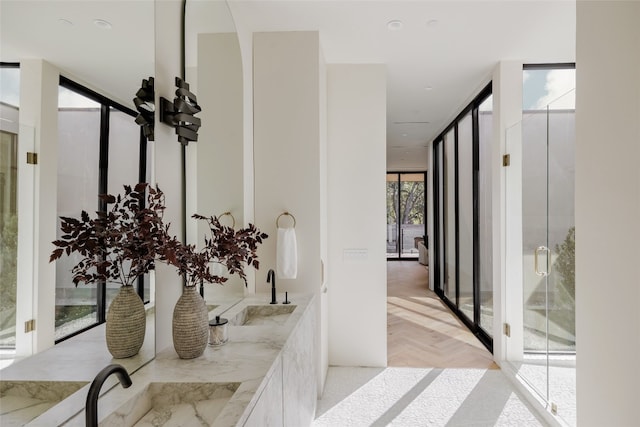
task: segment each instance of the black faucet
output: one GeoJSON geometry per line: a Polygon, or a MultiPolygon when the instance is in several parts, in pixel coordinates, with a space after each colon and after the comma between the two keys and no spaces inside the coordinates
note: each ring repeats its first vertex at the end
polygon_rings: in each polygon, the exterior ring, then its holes
{"type": "Polygon", "coordinates": [[[271,268],[268,272],[267,277],[267,283],[272,283],[272,289],[271,291],[272,295],[272,299],[270,303],[271,304],[277,304],[276,297],[276,284],[275,273],[271,268]]]}
{"type": "Polygon", "coordinates": [[[97,374],[90,387],[87,397],[85,409],[86,413],[86,427],[98,427],[98,416],[97,412],[98,408],[98,399],[100,390],[103,384],[111,374],[115,373],[123,387],[126,388],[130,387],[132,384],[131,378],[124,367],[118,364],[111,364],[104,368],[97,374]]]}

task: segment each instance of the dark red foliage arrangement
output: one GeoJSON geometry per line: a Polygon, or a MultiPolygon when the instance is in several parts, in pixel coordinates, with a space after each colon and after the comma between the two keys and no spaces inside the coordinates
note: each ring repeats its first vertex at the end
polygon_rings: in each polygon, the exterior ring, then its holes
{"type": "Polygon", "coordinates": [[[124,196],[100,195],[100,199],[107,204],[107,212],[96,212],[96,217],[92,218],[83,210],[80,218],[61,217],[61,228],[63,235],[53,243],[56,247],[50,257],[50,262],[57,260],[64,254],[78,253],[82,258],[72,269],[74,284],[104,282],[117,283],[123,286],[133,285],[138,277],[154,269],[156,260],[175,266],[188,287],[206,283],[224,283],[228,278],[213,274],[210,267],[213,262],[224,265],[230,274],[238,274],[246,283],[245,264],[258,269],[259,265],[256,249],[268,236],[251,224],[246,228],[238,230],[220,224],[218,218],[193,215],[194,219],[206,221],[211,234],[205,237],[204,246],[199,251],[194,245],[184,244],[168,233],[169,225],[163,223],[164,194],[158,187],[154,188],[143,182],[133,187],[124,185],[124,196]]]}
{"type": "Polygon", "coordinates": [[[156,259],[161,256],[170,239],[168,232],[169,225],[163,223],[164,201],[164,194],[156,185],[155,189],[144,182],[133,187],[124,185],[124,196],[100,195],[100,199],[107,204],[107,212],[96,212],[96,217],[92,219],[86,211],[82,211],[80,219],[61,217],[61,230],[64,235],[52,243],[57,247],[50,256],[50,263],[65,254],[77,253],[83,257],[72,269],[73,281],[76,286],[80,283],[112,282],[125,286],[133,285],[138,277],[154,269],[156,259]]]}
{"type": "Polygon", "coordinates": [[[186,286],[194,286],[204,283],[225,283],[227,278],[213,274],[210,268],[212,263],[218,263],[226,267],[230,274],[236,274],[244,280],[246,286],[246,275],[244,271],[245,264],[259,269],[259,262],[256,252],[258,244],[262,243],[268,236],[251,224],[246,228],[235,230],[230,227],[221,225],[216,216],[206,217],[197,214],[192,217],[198,220],[206,221],[210,231],[210,236],[205,236],[203,249],[197,250],[194,245],[186,245],[173,238],[163,253],[162,260],[178,268],[178,273],[185,281],[186,286]]]}

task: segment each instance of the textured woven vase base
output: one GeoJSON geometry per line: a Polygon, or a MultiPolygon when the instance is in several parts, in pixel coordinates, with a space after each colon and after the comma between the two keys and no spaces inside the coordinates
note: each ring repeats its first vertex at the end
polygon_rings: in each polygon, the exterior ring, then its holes
{"type": "Polygon", "coordinates": [[[173,340],[174,348],[181,359],[192,359],[201,356],[203,353],[208,341],[208,313],[206,305],[202,297],[197,291],[195,287],[183,287],[183,293],[175,305],[173,315],[173,340]]]}
{"type": "Polygon", "coordinates": [[[144,341],[146,326],[146,316],[143,302],[134,290],[132,286],[123,286],[117,295],[111,303],[107,314],[106,329],[106,339],[107,347],[112,356],[117,359],[127,358],[137,355],[144,341]]]}

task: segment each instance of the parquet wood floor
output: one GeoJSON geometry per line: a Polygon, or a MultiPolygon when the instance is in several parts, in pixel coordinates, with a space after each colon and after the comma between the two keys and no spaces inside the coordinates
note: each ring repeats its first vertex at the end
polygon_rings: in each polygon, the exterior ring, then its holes
{"type": "Polygon", "coordinates": [[[493,356],[439,298],[436,294],[428,289],[428,269],[414,261],[389,261],[387,265],[387,338],[388,366],[399,367],[468,368],[499,369],[493,361],[493,356]]]}

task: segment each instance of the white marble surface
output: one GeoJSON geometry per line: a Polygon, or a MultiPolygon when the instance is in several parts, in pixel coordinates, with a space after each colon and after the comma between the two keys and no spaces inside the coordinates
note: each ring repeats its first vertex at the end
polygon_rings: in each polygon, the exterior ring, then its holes
{"type": "Polygon", "coordinates": [[[282,366],[282,361],[278,358],[274,368],[274,373],[266,382],[257,402],[251,409],[246,419],[242,424],[245,427],[283,426],[283,395],[282,366]]]}
{"type": "Polygon", "coordinates": [[[318,376],[316,371],[317,365],[311,362],[319,355],[318,347],[318,340],[315,326],[317,311],[317,306],[313,303],[309,309],[309,314],[301,319],[285,347],[282,355],[283,397],[283,426],[307,426],[311,424],[314,418],[317,399],[317,380],[318,376]]]}
{"type": "Polygon", "coordinates": [[[30,382],[20,381],[2,381],[0,384],[0,415],[3,427],[24,425],[77,391],[87,383],[85,382],[68,382],[34,381],[30,382]]]}
{"type": "Polygon", "coordinates": [[[151,383],[141,392],[132,397],[120,407],[101,421],[101,426],[108,427],[159,425],[168,426],[182,426],[191,425],[193,421],[199,422],[195,425],[212,425],[224,407],[239,387],[240,383],[151,383]]]}
{"type": "Polygon", "coordinates": [[[1,381],[91,381],[100,370],[111,363],[118,363],[125,367],[128,372],[133,372],[151,360],[155,354],[155,338],[154,315],[153,310],[149,310],[147,316],[147,322],[145,338],[143,346],[138,354],[132,357],[124,359],[114,359],[108,351],[105,339],[105,323],[62,342],[42,352],[15,362],[0,371],[1,381]]]}
{"type": "MultiPolygon", "coordinates": [[[[282,325],[237,326],[229,325],[229,341],[223,346],[207,346],[202,356],[188,360],[179,359],[172,347],[158,352],[155,359],[132,376],[133,384],[128,390],[117,386],[99,399],[99,421],[106,420],[109,415],[116,411],[132,412],[136,410],[145,413],[129,417],[130,420],[143,421],[138,416],[143,417],[149,413],[151,407],[145,404],[137,404],[131,399],[135,396],[143,395],[151,383],[190,383],[194,384],[237,383],[238,387],[212,423],[202,425],[225,426],[244,425],[267,385],[273,381],[282,383],[282,354],[303,318],[311,317],[310,307],[314,307],[312,295],[291,295],[297,299],[295,308],[282,325]],[[124,410],[127,403],[131,404],[128,410],[124,410]]],[[[248,306],[268,304],[270,298],[266,295],[258,295],[249,297],[227,309],[222,305],[210,313],[210,318],[214,318],[217,313],[226,318],[234,317],[248,306]]],[[[174,410],[181,417],[196,410],[192,402],[171,402],[155,405],[162,408],[174,410]]],[[[80,413],[63,425],[70,426],[84,426],[84,413],[80,413]]],[[[282,403],[278,406],[266,405],[273,410],[279,410],[282,418],[282,403]]],[[[123,421],[119,426],[136,424],[123,421]]],[[[64,407],[65,401],[51,409],[64,407]]],[[[182,418],[179,425],[189,425],[182,418]]],[[[31,425],[53,425],[36,423],[31,425]]],[[[121,417],[129,416],[122,412],[121,417]]]]}
{"type": "MultiPolygon", "coordinates": [[[[73,415],[83,410],[89,385],[99,371],[108,365],[114,363],[122,364],[131,374],[154,358],[155,354],[155,343],[154,312],[151,308],[147,313],[147,326],[143,346],[138,354],[130,358],[122,359],[114,359],[109,352],[105,340],[105,325],[103,324],[60,343],[42,352],[15,362],[0,371],[0,406],[4,407],[8,383],[18,383],[25,387],[41,386],[49,382],[53,384],[49,390],[70,390],[65,384],[72,382],[82,383],[72,393],[66,393],[63,404],[57,404],[62,399],[52,400],[48,398],[41,400],[51,402],[46,405],[31,405],[29,412],[21,414],[21,420],[13,425],[23,425],[30,420],[30,425],[40,425],[44,426],[61,425],[73,415]]],[[[0,415],[0,424],[4,426],[13,415],[5,414],[3,409],[0,415]]],[[[103,386],[104,392],[116,384],[117,380],[113,376],[103,386]]],[[[30,405],[25,397],[22,404],[30,405]]],[[[12,398],[14,406],[18,399],[12,398]]]]}
{"type": "Polygon", "coordinates": [[[280,304],[268,305],[248,305],[229,320],[230,324],[237,326],[282,326],[287,322],[291,314],[295,309],[297,305],[291,304],[286,305],[280,304]]]}
{"type": "MultiPolygon", "coordinates": [[[[244,424],[266,386],[275,374],[282,380],[281,354],[303,316],[310,316],[307,312],[315,298],[311,295],[291,294],[296,301],[295,309],[281,325],[229,326],[229,341],[223,346],[207,346],[202,356],[189,360],[180,359],[172,347],[157,352],[155,359],[138,370],[132,377],[133,385],[125,390],[118,385],[116,377],[112,376],[103,387],[103,391],[108,390],[100,398],[98,408],[99,421],[106,420],[108,416],[116,411],[126,411],[118,415],[143,424],[144,415],[153,415],[152,409],[170,409],[178,418],[203,410],[202,405],[214,411],[202,419],[211,418],[218,414],[210,425],[217,426],[235,426],[244,424]],[[136,404],[133,396],[149,395],[149,387],[159,383],[172,383],[173,390],[180,390],[180,383],[189,383],[188,388],[197,389],[193,384],[202,384],[205,390],[207,384],[234,383],[235,391],[230,397],[200,397],[196,399],[178,400],[152,405],[136,404]],[[219,399],[226,400],[224,406],[219,399]],[[128,403],[130,409],[124,409],[128,403]]],[[[130,359],[112,359],[105,348],[104,334],[82,334],[83,338],[67,353],[57,346],[37,356],[15,364],[2,372],[2,379],[20,380],[87,381],[86,385],[30,422],[29,426],[85,426],[84,406],[90,382],[101,369],[111,363],[120,363],[129,371],[130,359]]],[[[226,318],[234,317],[248,306],[268,305],[270,299],[269,295],[255,295],[244,299],[239,303],[222,304],[210,313],[210,318],[220,315],[226,318]]],[[[189,425],[183,417],[177,424],[171,424],[174,420],[164,425],[189,425]]],[[[127,421],[115,425],[134,425],[134,421],[127,421]]],[[[185,394],[179,391],[168,395],[185,394]]],[[[4,427],[4,418],[0,420],[4,427]]]]}

